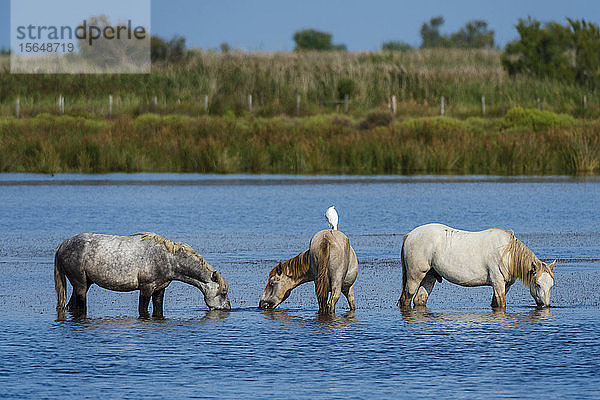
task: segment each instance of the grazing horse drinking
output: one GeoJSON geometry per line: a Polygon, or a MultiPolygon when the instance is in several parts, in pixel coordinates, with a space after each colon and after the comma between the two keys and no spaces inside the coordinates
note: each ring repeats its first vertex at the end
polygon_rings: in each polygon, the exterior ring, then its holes
{"type": "Polygon", "coordinates": [[[402,271],[402,293],[397,305],[410,308],[411,300],[415,294],[414,306],[425,306],[436,280],[440,282],[444,279],[462,286],[493,286],[492,308],[505,309],[505,295],[517,278],[530,288],[530,292],[539,307],[547,307],[550,303],[550,290],[554,283],[553,269],[556,261],[549,265],[539,260],[531,250],[515,237],[513,232],[495,228],[477,232],[462,231],[439,224],[428,224],[416,228],[404,237],[401,253],[402,271]]]}
{"type": "Polygon", "coordinates": [[[193,249],[186,244],[176,243],[153,233],[144,233],[127,236],[110,235],[91,233],[81,233],[70,238],[61,243],[56,251],[54,271],[56,293],[58,298],[57,311],[63,311],[66,295],[66,276],[74,289],[66,309],[86,314],[86,295],[89,288],[94,283],[106,289],[125,292],[139,290],[139,317],[147,317],[150,298],[153,302],[153,318],[163,318],[163,301],[165,289],[174,279],[198,287],[203,293],[205,302],[210,309],[230,309],[227,281],[193,249]]]}
{"type": "Polygon", "coordinates": [[[355,310],[354,291],[353,285],[358,273],[358,261],[355,251],[350,245],[348,238],[342,232],[335,230],[322,230],[314,235],[310,242],[309,249],[290,259],[275,266],[269,273],[267,285],[259,303],[259,308],[267,309],[276,307],[289,296],[292,289],[305,282],[315,281],[315,290],[319,305],[319,313],[334,313],[336,304],[342,292],[345,295],[351,310],[355,310]]]}

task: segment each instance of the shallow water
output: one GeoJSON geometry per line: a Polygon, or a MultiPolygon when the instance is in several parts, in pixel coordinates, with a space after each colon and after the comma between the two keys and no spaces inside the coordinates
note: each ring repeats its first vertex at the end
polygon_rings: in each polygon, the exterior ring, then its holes
{"type": "Polygon", "coordinates": [[[600,244],[599,219],[600,178],[370,177],[211,176],[199,175],[73,175],[49,176],[0,174],[0,300],[0,319],[5,327],[0,332],[0,392],[3,398],[111,397],[284,398],[388,398],[392,397],[511,398],[597,398],[600,394],[600,294],[600,244]],[[149,230],[191,245],[229,280],[232,312],[208,312],[198,289],[174,281],[166,291],[164,321],[137,319],[137,293],[115,293],[93,286],[88,295],[88,319],[56,321],[52,266],[55,247],[68,236],[85,231],[127,234],[149,230]],[[537,310],[527,290],[517,282],[507,294],[507,312],[495,313],[490,310],[491,288],[461,288],[445,282],[436,286],[425,311],[401,312],[395,305],[400,293],[399,251],[403,234],[419,224],[438,221],[463,229],[478,230],[493,226],[511,229],[543,260],[558,259],[551,309],[537,310]],[[345,298],[340,300],[335,318],[318,317],[313,284],[302,285],[275,311],[256,310],[270,267],[305,250],[313,233],[326,227],[322,213],[334,203],[340,215],[340,229],[347,234],[360,259],[360,271],[356,286],[357,311],[349,314],[345,298]]]}

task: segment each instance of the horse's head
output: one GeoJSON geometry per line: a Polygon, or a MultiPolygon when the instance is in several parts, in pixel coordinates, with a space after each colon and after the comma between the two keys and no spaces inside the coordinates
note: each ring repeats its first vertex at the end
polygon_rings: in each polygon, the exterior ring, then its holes
{"type": "Polygon", "coordinates": [[[554,280],[553,271],[556,261],[553,262],[549,265],[538,260],[538,263],[534,262],[530,271],[533,276],[530,287],[530,292],[538,307],[548,307],[550,304],[550,291],[554,284],[554,280]]]}
{"type": "Polygon", "coordinates": [[[267,284],[259,303],[259,308],[266,309],[271,309],[276,307],[283,301],[288,298],[292,289],[297,286],[296,280],[284,273],[284,268],[281,262],[270,271],[267,284]]]}
{"type": "Polygon", "coordinates": [[[206,303],[210,310],[230,310],[231,308],[228,296],[228,282],[217,271],[213,271],[208,282],[203,283],[203,291],[205,303],[206,303]]]}

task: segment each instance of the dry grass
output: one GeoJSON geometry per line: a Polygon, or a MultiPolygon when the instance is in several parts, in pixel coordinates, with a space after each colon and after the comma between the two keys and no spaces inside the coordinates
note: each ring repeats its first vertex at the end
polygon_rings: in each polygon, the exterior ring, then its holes
{"type": "Polygon", "coordinates": [[[253,95],[254,114],[258,116],[296,115],[296,96],[301,95],[301,116],[341,111],[338,83],[342,80],[350,80],[355,84],[350,99],[350,114],[362,116],[374,109],[386,107],[393,94],[400,104],[399,111],[405,115],[424,116],[438,114],[440,95],[446,97],[446,114],[463,118],[480,114],[480,98],[485,95],[488,115],[499,116],[515,105],[534,106],[537,98],[545,99],[547,110],[591,117],[600,117],[600,96],[572,85],[526,78],[509,79],[500,64],[500,52],[495,50],[421,49],[404,52],[349,53],[341,52],[262,53],[240,53],[193,52],[189,60],[181,64],[156,66],[151,75],[11,75],[5,70],[0,75],[0,116],[14,115],[14,100],[20,96],[23,115],[34,116],[43,112],[56,113],[59,94],[66,96],[66,113],[95,118],[107,116],[107,99],[109,94],[120,100],[114,107],[114,114],[135,116],[148,112],[175,113],[197,116],[204,114],[203,97],[209,95],[209,113],[213,115],[246,114],[248,93],[253,95]],[[584,94],[588,97],[588,109],[584,112],[581,105],[584,94]],[[154,96],[158,97],[158,107],[154,109],[151,102],[154,96]]]}

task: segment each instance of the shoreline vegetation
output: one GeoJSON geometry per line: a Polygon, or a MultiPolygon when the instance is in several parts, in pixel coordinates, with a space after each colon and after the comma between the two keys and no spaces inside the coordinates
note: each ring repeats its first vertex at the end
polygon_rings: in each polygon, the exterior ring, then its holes
{"type": "Polygon", "coordinates": [[[463,120],[442,116],[393,119],[389,111],[373,112],[362,118],[333,114],[294,118],[284,116],[280,117],[189,116],[144,114],[134,118],[122,117],[111,120],[44,114],[31,118],[4,117],[0,121],[0,172],[83,173],[135,172],[257,173],[302,174],[494,174],[502,175],[591,174],[598,173],[600,154],[600,121],[576,119],[568,115],[517,107],[508,111],[505,117],[493,118],[470,117],[463,120]]]}
{"type": "Polygon", "coordinates": [[[355,53],[331,52],[267,53],[262,54],[194,52],[182,63],[155,66],[151,75],[11,75],[4,60],[0,72],[0,172],[89,173],[122,172],[280,173],[287,174],[488,174],[511,175],[552,174],[596,174],[600,172],[600,97],[597,91],[555,81],[522,76],[510,77],[502,68],[500,50],[421,49],[398,52],[355,53]],[[397,99],[397,113],[390,111],[391,96],[397,99]],[[445,116],[440,116],[440,96],[445,98],[445,116]],[[112,113],[108,115],[108,96],[114,98],[112,113]],[[19,99],[19,118],[15,117],[15,99],[19,99]],[[248,94],[253,97],[252,112],[248,107],[248,94]],[[347,113],[342,101],[349,98],[347,113]],[[486,103],[484,114],[481,105],[482,96],[486,103]]]}

